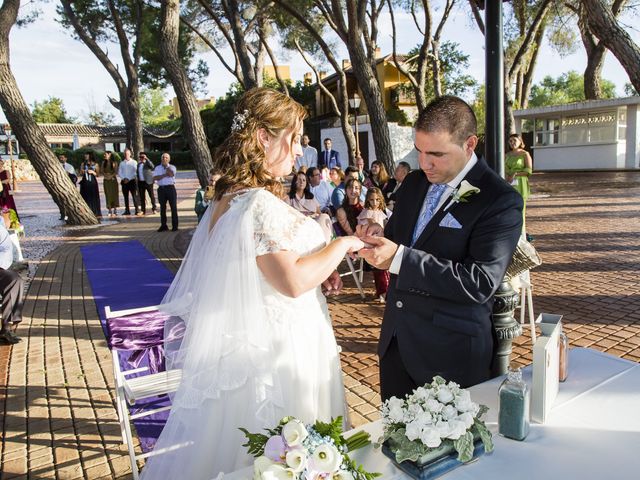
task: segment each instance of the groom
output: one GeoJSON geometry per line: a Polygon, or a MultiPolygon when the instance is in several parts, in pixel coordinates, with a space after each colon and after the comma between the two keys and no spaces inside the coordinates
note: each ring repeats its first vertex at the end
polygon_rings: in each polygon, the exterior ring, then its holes
{"type": "Polygon", "coordinates": [[[390,269],[391,278],[378,348],[382,400],[394,396],[401,397],[438,375],[467,387],[489,379],[494,342],[491,318],[494,294],[503,277],[521,233],[523,204],[520,194],[473,154],[477,143],[475,114],[464,101],[456,97],[445,96],[432,101],[420,115],[416,123],[415,145],[420,168],[407,176],[398,192],[394,213],[383,232],[374,225],[361,227],[358,232],[371,247],[359,252],[375,268],[390,269]]]}

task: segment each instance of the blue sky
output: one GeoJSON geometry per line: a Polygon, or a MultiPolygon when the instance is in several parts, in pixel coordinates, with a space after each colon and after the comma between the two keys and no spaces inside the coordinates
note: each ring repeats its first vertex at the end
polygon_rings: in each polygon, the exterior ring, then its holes
{"type": "MultiPolygon", "coordinates": [[[[90,105],[116,114],[117,121],[122,120],[107,102],[107,95],[117,96],[115,85],[100,63],[82,43],[73,39],[55,20],[55,2],[42,4],[43,13],[36,22],[21,29],[14,28],[11,34],[11,66],[21,91],[28,104],[53,96],[62,98],[69,114],[83,119],[90,110],[90,105]]],[[[444,38],[458,42],[462,50],[470,56],[469,73],[482,82],[484,77],[484,38],[475,28],[465,10],[459,9],[453,12],[444,32],[444,38]]],[[[535,78],[536,83],[547,75],[557,76],[570,70],[583,71],[587,60],[580,46],[575,54],[562,58],[546,44],[539,57],[535,78]]],[[[219,63],[213,53],[204,52],[200,55],[209,65],[208,96],[223,96],[233,78],[219,63]]],[[[419,42],[419,35],[407,14],[396,17],[399,32],[403,32],[398,42],[398,52],[407,51],[419,42]]],[[[613,81],[617,86],[617,93],[622,97],[624,83],[629,81],[626,73],[614,56],[608,53],[602,77],[613,81]]],[[[304,73],[310,70],[296,53],[279,52],[281,64],[290,64],[293,80],[302,79],[304,73]]],[[[387,16],[382,16],[380,23],[379,43],[383,54],[391,53],[391,27],[387,16]]],[[[118,51],[115,45],[109,48],[111,59],[117,62],[118,51]]],[[[640,44],[640,35],[637,30],[628,29],[636,42],[640,44]]],[[[346,51],[340,51],[338,57],[347,58],[346,51]]],[[[4,115],[0,112],[0,119],[4,121],[4,115]]],[[[436,16],[439,20],[439,11],[436,16]]]]}

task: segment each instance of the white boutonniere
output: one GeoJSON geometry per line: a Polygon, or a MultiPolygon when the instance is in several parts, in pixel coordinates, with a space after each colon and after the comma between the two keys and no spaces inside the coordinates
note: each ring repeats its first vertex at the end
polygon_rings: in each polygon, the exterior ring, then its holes
{"type": "Polygon", "coordinates": [[[445,206],[445,211],[449,209],[451,206],[460,202],[464,203],[468,202],[468,198],[473,195],[480,192],[479,188],[472,185],[467,180],[463,180],[460,184],[457,189],[452,192],[449,203],[445,206]]]}

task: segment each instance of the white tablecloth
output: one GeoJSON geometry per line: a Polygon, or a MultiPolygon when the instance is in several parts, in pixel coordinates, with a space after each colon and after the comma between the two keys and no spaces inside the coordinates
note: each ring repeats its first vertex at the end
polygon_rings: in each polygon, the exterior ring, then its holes
{"type": "MultiPolygon", "coordinates": [[[[484,420],[494,435],[495,451],[440,478],[448,480],[509,479],[554,480],[558,479],[611,480],[640,479],[640,365],[590,349],[577,348],[570,351],[569,377],[560,387],[559,393],[548,420],[544,425],[532,424],[528,437],[522,443],[497,435],[498,399],[497,390],[503,378],[497,378],[470,388],[474,402],[487,405],[490,409],[484,420]]],[[[382,473],[382,479],[408,479],[380,451],[369,446],[351,455],[369,471],[382,473]]],[[[224,480],[251,480],[253,469],[247,468],[224,476],[224,480]]],[[[381,433],[380,421],[360,427],[377,439],[381,433]]],[[[531,387],[531,369],[525,368],[524,377],[531,387]]]]}

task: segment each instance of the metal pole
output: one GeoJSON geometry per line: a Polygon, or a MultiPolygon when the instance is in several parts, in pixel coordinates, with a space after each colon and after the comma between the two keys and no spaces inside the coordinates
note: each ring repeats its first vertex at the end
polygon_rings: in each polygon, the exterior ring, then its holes
{"type": "Polygon", "coordinates": [[[488,165],[504,179],[504,74],[502,0],[490,0],[485,3],[486,77],[486,117],[485,140],[485,157],[488,165]]]}
{"type": "Polygon", "coordinates": [[[356,107],[354,116],[355,118],[355,127],[356,147],[356,158],[360,155],[359,144],[358,125],[358,110],[356,107]]]}

